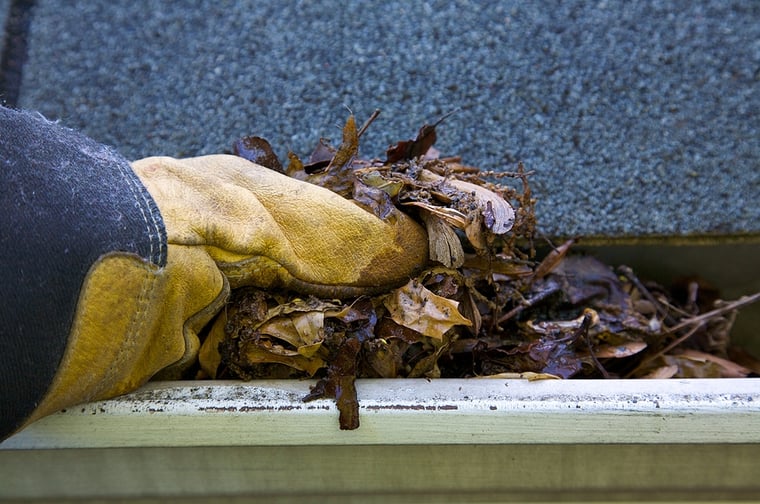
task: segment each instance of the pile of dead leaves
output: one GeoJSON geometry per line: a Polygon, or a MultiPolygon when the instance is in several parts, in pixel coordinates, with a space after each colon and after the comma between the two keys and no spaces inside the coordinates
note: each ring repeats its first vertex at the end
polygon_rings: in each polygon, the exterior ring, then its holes
{"type": "Polygon", "coordinates": [[[268,292],[247,288],[234,292],[223,323],[209,336],[201,359],[207,373],[214,377],[265,378],[319,378],[308,399],[334,397],[340,410],[340,428],[353,429],[359,425],[355,378],[438,377],[615,378],[721,377],[748,376],[759,371],[756,359],[744,360],[751,369],[729,359],[729,334],[737,309],[760,298],[760,293],[731,302],[719,301],[714,292],[695,279],[684,283],[677,293],[639,280],[628,267],[613,269],[591,257],[569,254],[572,240],[552,250],[537,262],[534,247],[535,213],[527,173],[520,164],[514,173],[488,172],[464,165],[459,158],[440,158],[435,150],[436,125],[423,125],[415,139],[396,143],[387,150],[385,160],[358,158],[359,138],[370,121],[358,130],[352,115],[344,126],[342,143],[335,149],[323,138],[306,162],[290,152],[288,166],[284,169],[266,141],[255,136],[242,139],[235,146],[236,154],[353,199],[382,218],[399,207],[425,224],[431,242],[429,267],[405,285],[381,295],[340,301],[301,296],[291,292],[268,292]],[[503,182],[515,179],[520,191],[503,182]]]}

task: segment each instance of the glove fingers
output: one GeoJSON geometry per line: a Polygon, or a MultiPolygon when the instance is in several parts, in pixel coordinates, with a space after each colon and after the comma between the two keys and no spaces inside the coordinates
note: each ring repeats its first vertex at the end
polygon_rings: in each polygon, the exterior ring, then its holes
{"type": "Polygon", "coordinates": [[[229,277],[231,285],[284,286],[308,292],[350,295],[375,290],[405,281],[418,268],[425,264],[427,257],[427,238],[423,229],[403,213],[398,212],[383,220],[329,190],[296,180],[234,156],[217,155],[179,160],[168,158],[149,158],[135,162],[133,166],[156,200],[164,216],[170,242],[203,245],[229,277]]]}

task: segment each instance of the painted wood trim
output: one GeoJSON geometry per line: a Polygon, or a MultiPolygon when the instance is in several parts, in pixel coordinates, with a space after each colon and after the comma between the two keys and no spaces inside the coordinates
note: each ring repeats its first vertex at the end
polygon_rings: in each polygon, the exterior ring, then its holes
{"type": "Polygon", "coordinates": [[[535,381],[494,379],[449,380],[360,380],[357,385],[360,404],[361,427],[354,431],[340,431],[334,401],[301,402],[313,382],[303,381],[207,382],[158,382],[116,399],[81,405],[40,420],[0,444],[2,449],[141,447],[411,444],[483,444],[760,443],[760,381],[753,379],[535,381]]]}

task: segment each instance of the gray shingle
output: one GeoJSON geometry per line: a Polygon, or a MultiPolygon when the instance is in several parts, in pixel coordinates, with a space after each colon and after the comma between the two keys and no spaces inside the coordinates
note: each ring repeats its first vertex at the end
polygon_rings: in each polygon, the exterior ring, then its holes
{"type": "Polygon", "coordinates": [[[349,106],[361,121],[377,107],[384,111],[362,140],[365,155],[381,155],[390,142],[415,135],[418,126],[458,106],[463,109],[439,127],[439,149],[485,169],[514,170],[517,159],[536,172],[533,181],[542,229],[549,234],[624,236],[630,235],[760,233],[760,2],[712,0],[665,2],[477,2],[473,1],[387,2],[225,2],[206,0],[195,2],[72,2],[43,2],[37,5],[21,103],[120,149],[128,157],[164,154],[183,156],[221,152],[237,137],[252,132],[267,137],[282,157],[289,148],[306,156],[321,135],[337,139],[349,106]]]}

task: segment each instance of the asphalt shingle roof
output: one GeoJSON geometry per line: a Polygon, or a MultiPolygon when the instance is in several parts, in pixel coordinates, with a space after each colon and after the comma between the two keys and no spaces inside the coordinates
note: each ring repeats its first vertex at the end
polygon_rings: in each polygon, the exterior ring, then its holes
{"type": "Polygon", "coordinates": [[[131,158],[160,154],[187,156],[227,151],[235,138],[252,132],[268,138],[282,158],[289,149],[306,156],[321,135],[338,140],[348,106],[361,122],[377,107],[383,112],[363,138],[363,153],[380,156],[391,142],[413,136],[421,124],[457,107],[462,109],[440,126],[438,148],[445,154],[461,154],[468,163],[490,169],[513,170],[520,159],[535,174],[532,179],[542,231],[552,235],[610,236],[760,234],[760,3],[752,0],[605,2],[485,2],[465,1],[395,2],[195,1],[88,2],[72,1],[39,2],[34,11],[20,103],[114,146],[131,158]]]}

